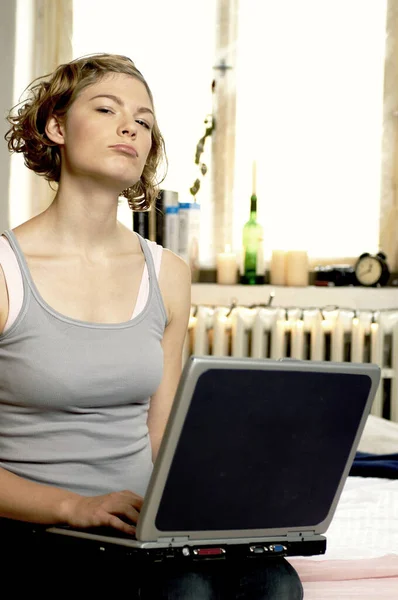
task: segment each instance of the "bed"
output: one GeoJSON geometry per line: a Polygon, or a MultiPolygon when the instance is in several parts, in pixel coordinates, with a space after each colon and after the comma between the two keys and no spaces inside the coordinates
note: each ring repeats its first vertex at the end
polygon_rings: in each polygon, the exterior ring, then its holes
{"type": "Polygon", "coordinates": [[[376,455],[381,458],[389,457],[387,470],[380,469],[380,473],[387,476],[380,477],[367,476],[367,472],[373,475],[378,470],[368,469],[362,464],[362,470],[356,471],[365,476],[349,476],[339,501],[333,520],[326,534],[327,540],[327,550],[325,555],[314,557],[299,557],[290,559],[291,564],[295,567],[303,583],[305,600],[314,600],[354,598],[374,600],[378,598],[398,600],[398,424],[373,416],[369,416],[358,450],[362,453],[376,455]]]}

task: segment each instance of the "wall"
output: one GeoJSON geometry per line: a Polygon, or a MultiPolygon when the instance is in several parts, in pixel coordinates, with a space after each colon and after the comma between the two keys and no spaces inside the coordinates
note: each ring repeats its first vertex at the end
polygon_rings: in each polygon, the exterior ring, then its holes
{"type": "Polygon", "coordinates": [[[13,103],[15,40],[16,6],[16,0],[3,2],[1,6],[0,33],[0,111],[1,117],[0,138],[0,232],[9,227],[9,190],[10,168],[11,163],[9,153],[4,139],[4,135],[8,128],[8,124],[5,119],[6,115],[13,103]]]}

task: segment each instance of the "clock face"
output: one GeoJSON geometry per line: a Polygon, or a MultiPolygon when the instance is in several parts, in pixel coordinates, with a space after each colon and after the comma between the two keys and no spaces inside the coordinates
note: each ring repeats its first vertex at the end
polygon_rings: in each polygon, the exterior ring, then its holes
{"type": "Polygon", "coordinates": [[[368,256],[361,259],[360,260],[356,267],[355,273],[358,280],[360,284],[369,286],[374,284],[378,282],[382,273],[382,266],[379,261],[375,258],[371,256],[368,256]]]}

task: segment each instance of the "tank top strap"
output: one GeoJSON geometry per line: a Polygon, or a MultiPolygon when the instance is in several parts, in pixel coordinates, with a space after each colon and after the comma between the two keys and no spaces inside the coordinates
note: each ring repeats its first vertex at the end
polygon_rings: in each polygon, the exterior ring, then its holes
{"type": "Polygon", "coordinates": [[[135,232],[139,240],[145,258],[145,262],[147,267],[149,280],[150,284],[157,279],[155,266],[153,256],[148,244],[142,236],[135,232]]]}
{"type": "Polygon", "coordinates": [[[138,237],[141,247],[145,257],[146,266],[148,274],[149,290],[150,296],[153,292],[157,300],[158,304],[165,322],[167,324],[168,320],[166,308],[165,308],[158,280],[153,254],[149,246],[149,243],[141,236],[135,232],[138,237]]]}
{"type": "MultiPolygon", "coordinates": [[[[26,282],[30,283],[30,275],[28,267],[23,254],[21,250],[18,242],[15,236],[11,230],[5,230],[2,235],[6,238],[10,245],[13,251],[18,263],[20,269],[24,284],[24,288],[26,288],[25,283],[26,282]]],[[[26,289],[24,289],[24,293],[26,293],[26,289]]]]}

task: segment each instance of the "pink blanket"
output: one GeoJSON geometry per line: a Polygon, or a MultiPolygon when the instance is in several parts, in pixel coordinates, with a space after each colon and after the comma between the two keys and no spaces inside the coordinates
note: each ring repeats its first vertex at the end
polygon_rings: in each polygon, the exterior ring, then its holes
{"type": "Polygon", "coordinates": [[[365,600],[379,598],[395,600],[398,598],[398,553],[375,558],[355,560],[324,560],[290,559],[289,561],[298,573],[303,584],[305,600],[327,600],[346,598],[360,598],[365,600]]]}

